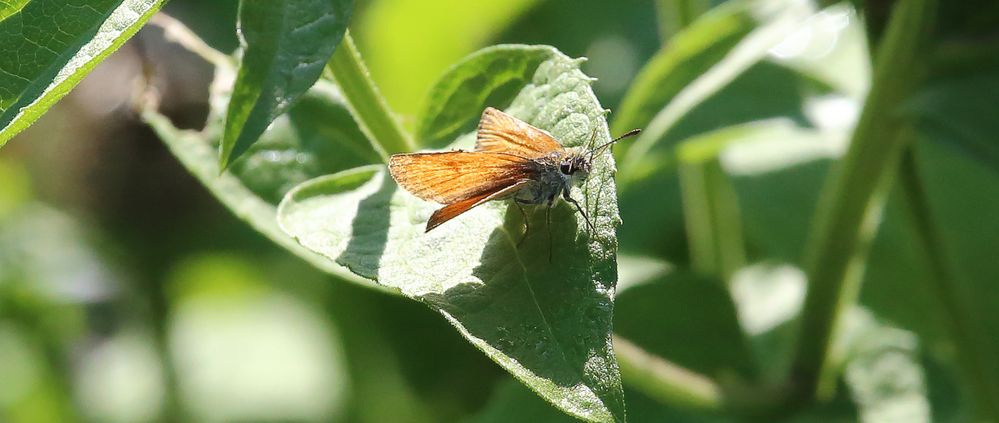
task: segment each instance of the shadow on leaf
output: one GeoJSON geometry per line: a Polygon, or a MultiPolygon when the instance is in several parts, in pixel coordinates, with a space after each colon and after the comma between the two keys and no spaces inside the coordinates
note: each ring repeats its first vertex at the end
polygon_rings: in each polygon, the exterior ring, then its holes
{"type": "Polygon", "coordinates": [[[382,178],[379,189],[357,203],[357,211],[354,216],[351,226],[352,230],[346,249],[336,258],[336,262],[350,268],[361,275],[373,279],[377,279],[377,270],[388,240],[388,233],[387,229],[390,225],[390,201],[397,188],[396,183],[390,178],[382,178]]]}
{"type": "Polygon", "coordinates": [[[424,295],[419,298],[452,319],[458,319],[468,335],[482,340],[487,347],[497,350],[503,358],[528,370],[527,385],[551,383],[568,390],[590,389],[589,396],[594,402],[592,409],[604,408],[600,403],[621,401],[614,387],[603,387],[591,369],[613,366],[609,352],[610,311],[613,306],[610,296],[593,275],[605,269],[589,255],[588,235],[580,229],[586,226],[570,205],[561,202],[552,210],[550,234],[546,224],[544,205],[526,209],[531,229],[521,245],[517,246],[524,226],[521,215],[512,204],[508,206],[504,225],[493,230],[482,253],[479,265],[472,272],[483,283],[461,283],[443,292],[424,295]]]}

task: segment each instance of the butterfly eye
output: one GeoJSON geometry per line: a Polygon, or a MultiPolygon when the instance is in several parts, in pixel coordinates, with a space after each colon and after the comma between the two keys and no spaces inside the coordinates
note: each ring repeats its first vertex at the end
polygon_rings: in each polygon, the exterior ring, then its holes
{"type": "Polygon", "coordinates": [[[572,173],[572,167],[571,163],[562,163],[560,166],[560,170],[563,174],[568,175],[572,173]]]}

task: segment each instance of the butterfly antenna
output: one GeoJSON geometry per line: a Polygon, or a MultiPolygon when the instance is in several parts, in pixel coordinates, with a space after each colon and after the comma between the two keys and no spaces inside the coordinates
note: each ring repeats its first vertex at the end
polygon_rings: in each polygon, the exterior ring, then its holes
{"type": "Polygon", "coordinates": [[[594,127],[592,131],[591,130],[591,135],[590,139],[587,143],[586,149],[587,151],[591,151],[592,146],[595,144],[596,140],[597,131],[597,127],[594,127]]]}
{"type": "Polygon", "coordinates": [[[641,132],[641,129],[634,129],[600,146],[590,150],[590,157],[592,162],[593,157],[603,152],[603,150],[609,147],[615,143],[623,139],[637,135],[641,132]]]}

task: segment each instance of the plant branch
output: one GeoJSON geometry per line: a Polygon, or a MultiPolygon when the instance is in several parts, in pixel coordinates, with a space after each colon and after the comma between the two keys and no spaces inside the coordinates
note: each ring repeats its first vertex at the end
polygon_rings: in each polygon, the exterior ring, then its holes
{"type": "Polygon", "coordinates": [[[938,314],[956,348],[957,364],[974,398],[979,421],[999,421],[999,405],[993,400],[999,397],[999,382],[994,375],[996,351],[994,343],[980,323],[982,319],[977,316],[969,295],[953,277],[946,263],[946,253],[943,249],[944,245],[932,217],[927,194],[918,171],[914,149],[910,146],[903,158],[900,170],[901,188],[908,220],[917,239],[916,248],[930,268],[929,287],[938,307],[938,314]]]}
{"type": "Polygon", "coordinates": [[[853,301],[862,275],[867,246],[874,234],[899,157],[910,137],[901,134],[904,122],[896,113],[899,104],[920,82],[925,71],[921,54],[926,48],[935,9],[935,0],[897,1],[875,60],[873,83],[847,152],[834,171],[830,173],[823,191],[804,259],[805,269],[809,279],[809,287],[801,317],[799,338],[792,365],[791,384],[800,400],[807,401],[830,393],[834,376],[829,355],[838,320],[842,311],[853,301]]]}
{"type": "Polygon", "coordinates": [[[665,404],[677,405],[695,409],[719,411],[723,408],[722,389],[713,381],[705,376],[679,366],[644,350],[627,340],[618,336],[613,336],[614,348],[624,382],[649,397],[665,404]]]}
{"type": "Polygon", "coordinates": [[[208,45],[189,28],[181,22],[161,11],[154,15],[149,21],[150,24],[162,28],[164,34],[164,38],[168,41],[175,42],[188,51],[195,54],[216,67],[235,68],[238,64],[233,58],[214,49],[208,45]]]}
{"type": "Polygon", "coordinates": [[[414,143],[395,118],[372,80],[348,31],[326,67],[329,75],[336,82],[360,128],[373,144],[374,148],[386,159],[391,154],[414,151],[414,143]]]}

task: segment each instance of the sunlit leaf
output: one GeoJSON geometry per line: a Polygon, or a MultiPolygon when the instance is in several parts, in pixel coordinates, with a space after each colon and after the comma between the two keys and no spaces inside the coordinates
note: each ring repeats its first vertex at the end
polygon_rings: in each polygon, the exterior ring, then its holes
{"type": "Polygon", "coordinates": [[[664,105],[690,83],[724,57],[739,41],[753,30],[757,24],[747,3],[736,1],[710,11],[678,34],[671,37],[661,51],[650,60],[636,77],[618,110],[614,112],[613,129],[619,132],[646,125],[664,105]]]}
{"type": "MultiPolygon", "coordinates": [[[[655,141],[642,147],[644,153],[622,167],[620,177],[622,217],[626,223],[621,230],[622,249],[630,253],[659,256],[680,263],[685,262],[688,254],[679,187],[675,171],[677,145],[686,140],[733,125],[778,118],[809,126],[812,117],[806,108],[816,96],[827,94],[832,90],[827,84],[765,59],[768,50],[796,27],[808,11],[792,8],[770,20],[757,21],[750,6],[733,1],[714,9],[671,39],[669,43],[645,68],[619,110],[614,113],[614,130],[620,132],[635,127],[644,127],[643,138],[616,146],[616,153],[621,158],[641,142],[655,141]],[[667,117],[666,131],[657,132],[651,123],[661,115],[667,117]],[[657,134],[644,137],[650,128],[657,134]]],[[[784,157],[794,160],[791,153],[784,157]]],[[[795,126],[786,121],[784,126],[795,126]]]]}
{"type": "Polygon", "coordinates": [[[318,80],[327,62],[342,39],[347,27],[353,6],[353,0],[241,0],[239,22],[241,40],[244,49],[239,73],[236,80],[225,123],[225,129],[220,151],[220,167],[224,169],[252,145],[276,117],[283,113],[318,80]]]}
{"type": "Polygon", "coordinates": [[[103,60],[128,40],[161,6],[166,0],[32,0],[28,1],[3,2],[0,6],[0,111],[0,146],[29,126],[72,89],[103,60]]]}
{"type": "MultiPolygon", "coordinates": [[[[610,334],[616,273],[616,227],[618,223],[613,159],[608,155],[598,158],[586,184],[575,192],[597,229],[589,234],[585,223],[570,205],[560,203],[552,211],[549,239],[543,207],[531,209],[530,232],[518,247],[524,226],[516,207],[502,202],[483,205],[428,233],[424,233],[425,222],[437,205],[421,201],[398,188],[382,166],[360,168],[308,181],[287,194],[278,211],[281,227],[306,247],[364,277],[397,290],[438,310],[472,343],[551,403],[568,413],[590,421],[624,421],[624,402],[618,370],[611,348],[610,334]]],[[[514,100],[507,112],[550,132],[565,145],[574,146],[587,142],[594,127],[599,141],[609,139],[603,112],[589,86],[591,80],[578,69],[579,62],[558,54],[540,65],[533,79],[514,100]]]]}
{"type": "Polygon", "coordinates": [[[778,14],[757,23],[750,3],[732,2],[710,12],[676,37],[683,48],[675,50],[668,46],[656,56],[639,77],[641,81],[623,103],[621,123],[615,122],[615,129],[619,131],[632,126],[644,127],[645,131],[633,143],[623,145],[619,152],[627,164],[626,168],[647,159],[645,155],[654,147],[687,115],[766,57],[768,51],[793,31],[810,13],[809,8],[799,4],[787,3],[778,14]],[[651,88],[664,84],[670,88],[659,94],[648,94],[659,91],[651,88]],[[705,35],[718,33],[724,36],[705,35]]]}

